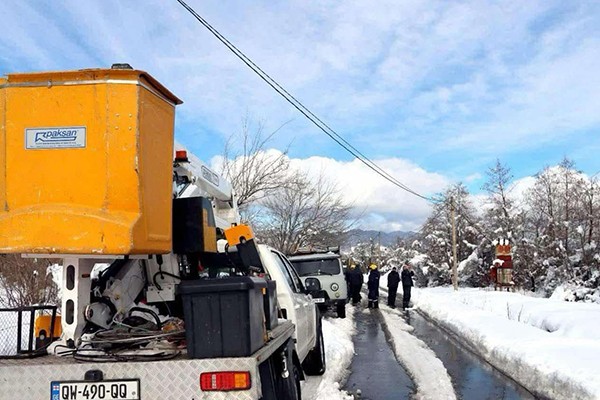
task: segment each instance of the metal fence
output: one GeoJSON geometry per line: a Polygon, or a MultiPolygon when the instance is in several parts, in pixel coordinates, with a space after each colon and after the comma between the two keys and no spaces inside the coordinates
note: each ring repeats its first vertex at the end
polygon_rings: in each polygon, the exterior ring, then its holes
{"type": "Polygon", "coordinates": [[[10,358],[31,357],[43,354],[48,344],[52,342],[54,338],[55,326],[58,322],[56,317],[57,313],[57,306],[43,305],[41,306],[34,306],[14,308],[0,308],[0,358],[10,358]],[[36,333],[36,319],[43,315],[49,316],[49,326],[45,329],[39,328],[36,333]]]}

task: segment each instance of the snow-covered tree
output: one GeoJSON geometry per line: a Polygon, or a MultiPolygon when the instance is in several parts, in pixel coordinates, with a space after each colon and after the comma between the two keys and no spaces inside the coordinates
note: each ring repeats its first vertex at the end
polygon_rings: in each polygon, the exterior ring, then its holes
{"type": "Polygon", "coordinates": [[[546,168],[536,175],[535,185],[528,191],[526,199],[528,210],[525,239],[527,246],[523,250],[523,255],[529,262],[528,266],[532,274],[540,283],[545,293],[551,293],[558,285],[569,282],[580,283],[590,278],[598,264],[595,254],[594,226],[598,224],[597,203],[598,192],[595,184],[578,171],[572,161],[565,159],[558,166],[546,168]]]}
{"type": "MultiPolygon", "coordinates": [[[[433,208],[433,215],[427,219],[421,231],[421,238],[427,254],[431,260],[431,268],[428,268],[428,279],[443,284],[450,282],[450,272],[453,262],[452,235],[452,219],[451,206],[455,210],[457,253],[457,263],[470,257],[473,252],[478,248],[481,240],[481,229],[473,206],[469,198],[469,193],[464,184],[460,183],[452,186],[439,196],[433,208]]],[[[473,270],[464,271],[462,281],[471,284],[480,284],[479,277],[485,275],[480,265],[473,270]]]]}
{"type": "Polygon", "coordinates": [[[450,201],[454,201],[456,212],[457,249],[459,265],[459,278],[461,283],[474,286],[485,285],[489,282],[489,269],[495,257],[494,240],[502,238],[509,240],[512,246],[514,272],[513,279],[518,286],[532,288],[532,279],[536,288],[549,296],[557,286],[561,285],[566,298],[578,300],[594,300],[600,293],[600,185],[596,177],[588,177],[576,169],[575,163],[566,158],[558,165],[545,168],[535,175],[535,181],[532,187],[518,199],[510,194],[514,184],[510,169],[498,161],[487,172],[487,180],[483,186],[487,194],[479,219],[473,209],[466,188],[459,184],[452,187],[440,196],[424,226],[418,242],[420,255],[415,258],[423,274],[422,279],[429,285],[450,284],[450,269],[452,265],[452,247],[450,201]]]}

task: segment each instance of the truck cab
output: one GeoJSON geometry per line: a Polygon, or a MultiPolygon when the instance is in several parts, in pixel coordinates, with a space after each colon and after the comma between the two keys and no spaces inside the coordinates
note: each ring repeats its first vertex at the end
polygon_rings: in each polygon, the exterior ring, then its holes
{"type": "Polygon", "coordinates": [[[277,281],[277,299],[283,317],[290,320],[294,323],[296,328],[294,336],[296,344],[298,355],[301,361],[304,361],[310,350],[314,348],[318,336],[317,328],[319,316],[314,302],[311,296],[305,291],[303,283],[287,257],[280,252],[272,248],[265,245],[258,245],[261,259],[265,268],[273,280],[277,281]]]}

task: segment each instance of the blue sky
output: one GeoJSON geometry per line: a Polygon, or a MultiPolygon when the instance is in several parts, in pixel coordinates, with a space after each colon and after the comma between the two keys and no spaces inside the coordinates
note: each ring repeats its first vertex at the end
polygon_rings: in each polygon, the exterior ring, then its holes
{"type": "MultiPolygon", "coordinates": [[[[479,191],[486,168],[499,158],[512,168],[516,179],[532,175],[547,165],[557,164],[564,156],[572,158],[580,169],[591,175],[600,168],[600,1],[437,1],[415,0],[286,2],[189,0],[189,4],[312,110],[367,155],[387,166],[399,180],[424,193],[434,193],[450,182],[465,181],[474,193],[479,191]]],[[[232,55],[173,0],[29,1],[8,0],[0,2],[0,73],[110,66],[113,62],[126,62],[153,75],[185,101],[177,115],[177,139],[206,161],[222,153],[224,139],[239,128],[245,115],[273,130],[289,121],[271,143],[280,150],[291,144],[289,155],[301,164],[326,163],[341,176],[354,168],[350,157],[288,105],[232,55]]],[[[374,196],[383,195],[396,209],[355,189],[355,200],[381,229],[415,229],[427,214],[428,207],[401,193],[365,173],[365,181],[352,182],[374,196]]]]}

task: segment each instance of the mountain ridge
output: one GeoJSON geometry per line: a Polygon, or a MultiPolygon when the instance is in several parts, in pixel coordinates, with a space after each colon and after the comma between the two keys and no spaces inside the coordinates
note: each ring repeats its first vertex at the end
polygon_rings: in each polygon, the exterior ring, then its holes
{"type": "Polygon", "coordinates": [[[374,230],[353,229],[348,232],[347,237],[341,247],[348,248],[353,247],[360,243],[366,243],[372,240],[374,244],[380,243],[382,246],[389,247],[395,244],[398,240],[407,238],[415,234],[415,232],[409,231],[399,231],[385,232],[374,230]]]}

